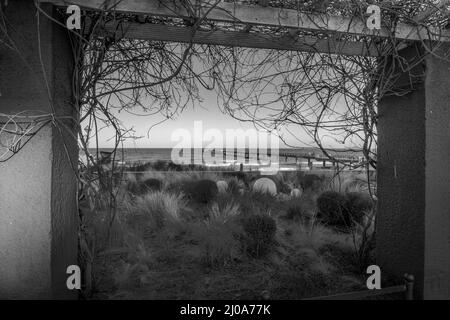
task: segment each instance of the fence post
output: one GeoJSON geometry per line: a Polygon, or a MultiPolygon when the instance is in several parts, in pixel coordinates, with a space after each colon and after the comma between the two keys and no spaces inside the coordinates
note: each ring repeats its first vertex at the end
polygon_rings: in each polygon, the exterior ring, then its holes
{"type": "Polygon", "coordinates": [[[404,276],[404,280],[406,288],[405,295],[405,300],[414,300],[414,277],[413,275],[405,274],[404,276]]]}

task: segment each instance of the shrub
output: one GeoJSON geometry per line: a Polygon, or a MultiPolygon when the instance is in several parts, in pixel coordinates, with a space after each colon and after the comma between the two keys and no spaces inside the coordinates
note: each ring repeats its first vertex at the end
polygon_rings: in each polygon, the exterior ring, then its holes
{"type": "Polygon", "coordinates": [[[250,177],[251,173],[240,172],[238,171],[236,172],[228,172],[224,173],[224,176],[228,179],[225,179],[229,182],[232,179],[237,179],[235,180],[242,181],[246,186],[248,179],[252,178],[250,177]]]}
{"type": "Polygon", "coordinates": [[[157,230],[167,225],[167,223],[179,222],[181,211],[186,205],[182,195],[177,195],[164,192],[156,192],[152,193],[149,193],[142,197],[137,197],[135,205],[131,208],[131,212],[128,218],[129,223],[134,227],[138,229],[143,228],[143,232],[157,230]]]}
{"type": "Polygon", "coordinates": [[[218,193],[218,189],[216,183],[210,180],[198,180],[200,181],[190,182],[185,185],[185,190],[189,197],[200,203],[207,203],[213,200],[217,197],[218,193]]]}
{"type": "Polygon", "coordinates": [[[278,185],[278,189],[280,193],[289,194],[290,194],[291,188],[288,184],[283,182],[279,182],[278,185]]]}
{"type": "Polygon", "coordinates": [[[239,194],[241,189],[244,189],[245,191],[245,184],[243,181],[236,177],[230,177],[232,178],[228,179],[228,192],[234,195],[235,195],[239,194]]]}
{"type": "Polygon", "coordinates": [[[239,240],[243,235],[242,227],[238,224],[239,205],[233,202],[229,202],[225,204],[214,203],[209,210],[208,218],[202,224],[195,224],[193,230],[195,243],[198,243],[202,254],[202,259],[209,267],[222,266],[238,258],[241,253],[241,248],[239,240]]]}
{"type": "Polygon", "coordinates": [[[347,208],[347,201],[346,197],[342,194],[337,192],[328,191],[320,195],[317,200],[318,212],[317,219],[323,223],[332,226],[342,228],[340,227],[348,228],[351,224],[351,220],[347,208]]]}
{"type": "Polygon", "coordinates": [[[137,172],[133,175],[135,176],[135,180],[138,182],[140,182],[144,179],[145,173],[143,172],[137,172]]]}
{"type": "Polygon", "coordinates": [[[163,185],[161,181],[157,179],[147,179],[143,182],[129,181],[127,183],[126,190],[132,194],[139,196],[145,194],[149,192],[154,192],[161,191],[163,185]]]}
{"type": "Polygon", "coordinates": [[[140,163],[138,164],[134,164],[127,168],[127,171],[136,172],[140,172],[149,171],[147,170],[151,169],[152,165],[151,163],[146,163],[142,164],[140,163]]]}
{"type": "Polygon", "coordinates": [[[210,267],[221,266],[221,267],[239,257],[240,253],[240,247],[239,236],[242,232],[238,225],[234,221],[223,222],[212,219],[214,220],[207,220],[204,225],[197,229],[198,242],[202,253],[202,260],[210,267]]]}
{"type": "Polygon", "coordinates": [[[319,176],[312,174],[310,175],[306,175],[302,178],[301,185],[302,189],[305,190],[311,189],[313,190],[319,190],[322,184],[322,180],[319,176]]]}
{"type": "Polygon", "coordinates": [[[140,184],[141,193],[152,192],[157,191],[161,191],[163,185],[161,181],[157,179],[147,179],[140,184]]]}
{"type": "Polygon", "coordinates": [[[167,165],[167,170],[170,171],[182,171],[183,167],[181,165],[173,163],[171,160],[167,165]]]}
{"type": "Polygon", "coordinates": [[[302,205],[299,201],[291,201],[288,205],[288,206],[286,210],[286,218],[293,220],[302,220],[305,216],[303,210],[304,212],[304,209],[302,205]]]}
{"type": "Polygon", "coordinates": [[[274,181],[268,178],[260,178],[254,183],[253,187],[253,191],[258,193],[267,194],[274,196],[277,194],[277,189],[276,185],[274,181]]]}
{"type": "Polygon", "coordinates": [[[216,185],[217,185],[219,192],[220,193],[222,194],[227,192],[229,187],[228,183],[226,181],[220,180],[222,181],[217,181],[216,185]]]}
{"type": "Polygon", "coordinates": [[[168,168],[168,163],[166,161],[162,160],[157,160],[156,162],[152,163],[152,166],[154,170],[161,171],[166,171],[168,168]]]}
{"type": "Polygon", "coordinates": [[[355,177],[349,177],[343,181],[342,184],[342,189],[344,192],[351,193],[360,193],[369,190],[369,186],[367,181],[365,180],[359,179],[355,177]]]}
{"type": "Polygon", "coordinates": [[[302,196],[303,192],[302,190],[295,188],[296,189],[292,189],[290,193],[290,197],[295,199],[296,198],[300,198],[302,196]]]}
{"type": "Polygon", "coordinates": [[[135,195],[139,195],[140,193],[140,184],[135,181],[128,181],[126,186],[126,190],[130,193],[135,195]]]}
{"type": "Polygon", "coordinates": [[[238,216],[240,207],[239,204],[233,202],[229,202],[225,204],[224,204],[215,203],[212,205],[210,214],[209,221],[215,221],[223,223],[230,221],[234,218],[238,216]]]}
{"type": "Polygon", "coordinates": [[[346,194],[347,202],[347,209],[350,215],[351,219],[355,221],[360,224],[363,222],[365,216],[372,210],[374,205],[371,198],[368,194],[362,193],[352,192],[346,194]]]}
{"type": "Polygon", "coordinates": [[[293,220],[307,224],[314,221],[317,211],[316,198],[314,194],[309,193],[305,193],[299,198],[292,199],[286,203],[287,205],[285,218],[293,220]]]}
{"type": "Polygon", "coordinates": [[[256,257],[260,257],[267,253],[268,250],[273,243],[275,236],[277,227],[276,222],[271,216],[265,214],[263,215],[252,215],[241,217],[240,221],[246,236],[244,239],[247,252],[252,256],[256,257]]]}
{"type": "Polygon", "coordinates": [[[256,212],[266,212],[270,211],[275,207],[277,202],[275,197],[269,194],[265,194],[257,192],[253,192],[243,195],[237,197],[241,206],[243,214],[247,215],[252,214],[256,212]]]}

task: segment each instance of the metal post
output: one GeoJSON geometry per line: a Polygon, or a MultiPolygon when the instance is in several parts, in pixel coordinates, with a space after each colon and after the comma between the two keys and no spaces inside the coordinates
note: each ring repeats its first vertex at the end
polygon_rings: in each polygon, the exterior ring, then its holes
{"type": "Polygon", "coordinates": [[[414,280],[415,280],[413,275],[405,274],[404,276],[404,280],[406,288],[405,295],[405,300],[414,300],[414,280]]]}

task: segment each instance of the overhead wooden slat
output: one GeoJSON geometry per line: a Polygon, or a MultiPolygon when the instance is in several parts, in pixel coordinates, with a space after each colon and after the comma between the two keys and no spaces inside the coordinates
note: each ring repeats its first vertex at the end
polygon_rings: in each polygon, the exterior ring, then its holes
{"type": "Polygon", "coordinates": [[[447,11],[446,8],[446,7],[450,5],[450,0],[441,0],[438,4],[424,11],[419,13],[413,20],[418,23],[420,23],[422,22],[439,11],[442,10],[447,11]]]}
{"type": "MultiPolygon", "coordinates": [[[[367,36],[386,37],[394,36],[398,39],[416,41],[426,39],[444,41],[450,41],[450,34],[447,30],[427,29],[420,25],[414,26],[403,24],[399,24],[394,31],[384,29],[371,31],[366,27],[366,22],[359,18],[352,18],[335,16],[301,13],[295,10],[221,2],[208,13],[207,18],[214,21],[231,22],[241,22],[246,24],[270,26],[278,26],[290,28],[297,28],[317,32],[332,32],[367,36]]],[[[57,5],[64,6],[75,4],[89,10],[115,10],[119,12],[139,14],[145,14],[157,16],[191,18],[192,14],[182,6],[180,1],[136,0],[39,0],[43,2],[49,2],[57,5]]],[[[210,7],[211,0],[204,1],[205,5],[195,13],[195,17],[202,17],[210,7]]]]}
{"type": "Polygon", "coordinates": [[[145,40],[164,41],[181,42],[186,43],[191,42],[201,44],[268,49],[329,53],[347,55],[379,56],[375,47],[369,47],[364,43],[338,41],[331,39],[319,39],[312,37],[288,36],[276,37],[240,31],[225,31],[219,30],[209,31],[197,30],[195,33],[193,27],[184,27],[153,24],[127,23],[107,23],[103,29],[111,36],[145,40]]]}

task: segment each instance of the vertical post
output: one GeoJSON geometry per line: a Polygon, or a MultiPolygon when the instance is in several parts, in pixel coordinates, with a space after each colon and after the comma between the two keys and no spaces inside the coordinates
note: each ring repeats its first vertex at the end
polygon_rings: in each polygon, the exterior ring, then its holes
{"type": "MultiPolygon", "coordinates": [[[[380,101],[379,108],[378,174],[377,261],[383,272],[401,277],[404,273],[415,274],[414,296],[420,299],[450,299],[450,196],[450,171],[447,166],[450,156],[450,109],[448,103],[450,99],[450,63],[438,57],[448,54],[449,45],[441,45],[440,49],[427,57],[425,63],[418,64],[407,74],[401,74],[401,65],[397,70],[401,75],[396,81],[395,86],[404,91],[413,89],[410,93],[399,96],[389,96],[380,101]]],[[[401,51],[403,61],[413,61],[424,53],[424,49],[418,45],[401,51]]]]}
{"type": "MultiPolygon", "coordinates": [[[[8,36],[16,46],[14,50],[0,41],[0,112],[11,116],[19,114],[33,116],[20,118],[23,127],[27,127],[36,116],[42,117],[44,125],[12,159],[0,164],[0,298],[43,299],[73,298],[77,297],[77,292],[68,290],[66,284],[66,267],[77,264],[77,236],[78,226],[76,169],[78,154],[77,142],[74,134],[78,114],[73,104],[72,91],[73,61],[72,51],[66,28],[57,25],[40,12],[38,24],[38,14],[33,1],[25,0],[15,0],[7,4],[1,3],[3,12],[7,19],[7,28],[8,36]],[[65,123],[66,129],[59,130],[52,121],[45,122],[44,119],[50,119],[53,112],[54,118],[65,123]]],[[[56,20],[61,18],[54,7],[50,5],[41,5],[42,11],[56,20]]],[[[3,132],[0,138],[3,142],[12,140],[14,136],[3,132]]],[[[6,123],[4,117],[0,122],[6,123]]]]}
{"type": "Polygon", "coordinates": [[[405,294],[405,300],[414,300],[414,276],[412,275],[405,274],[404,276],[404,280],[406,289],[405,294]]]}

